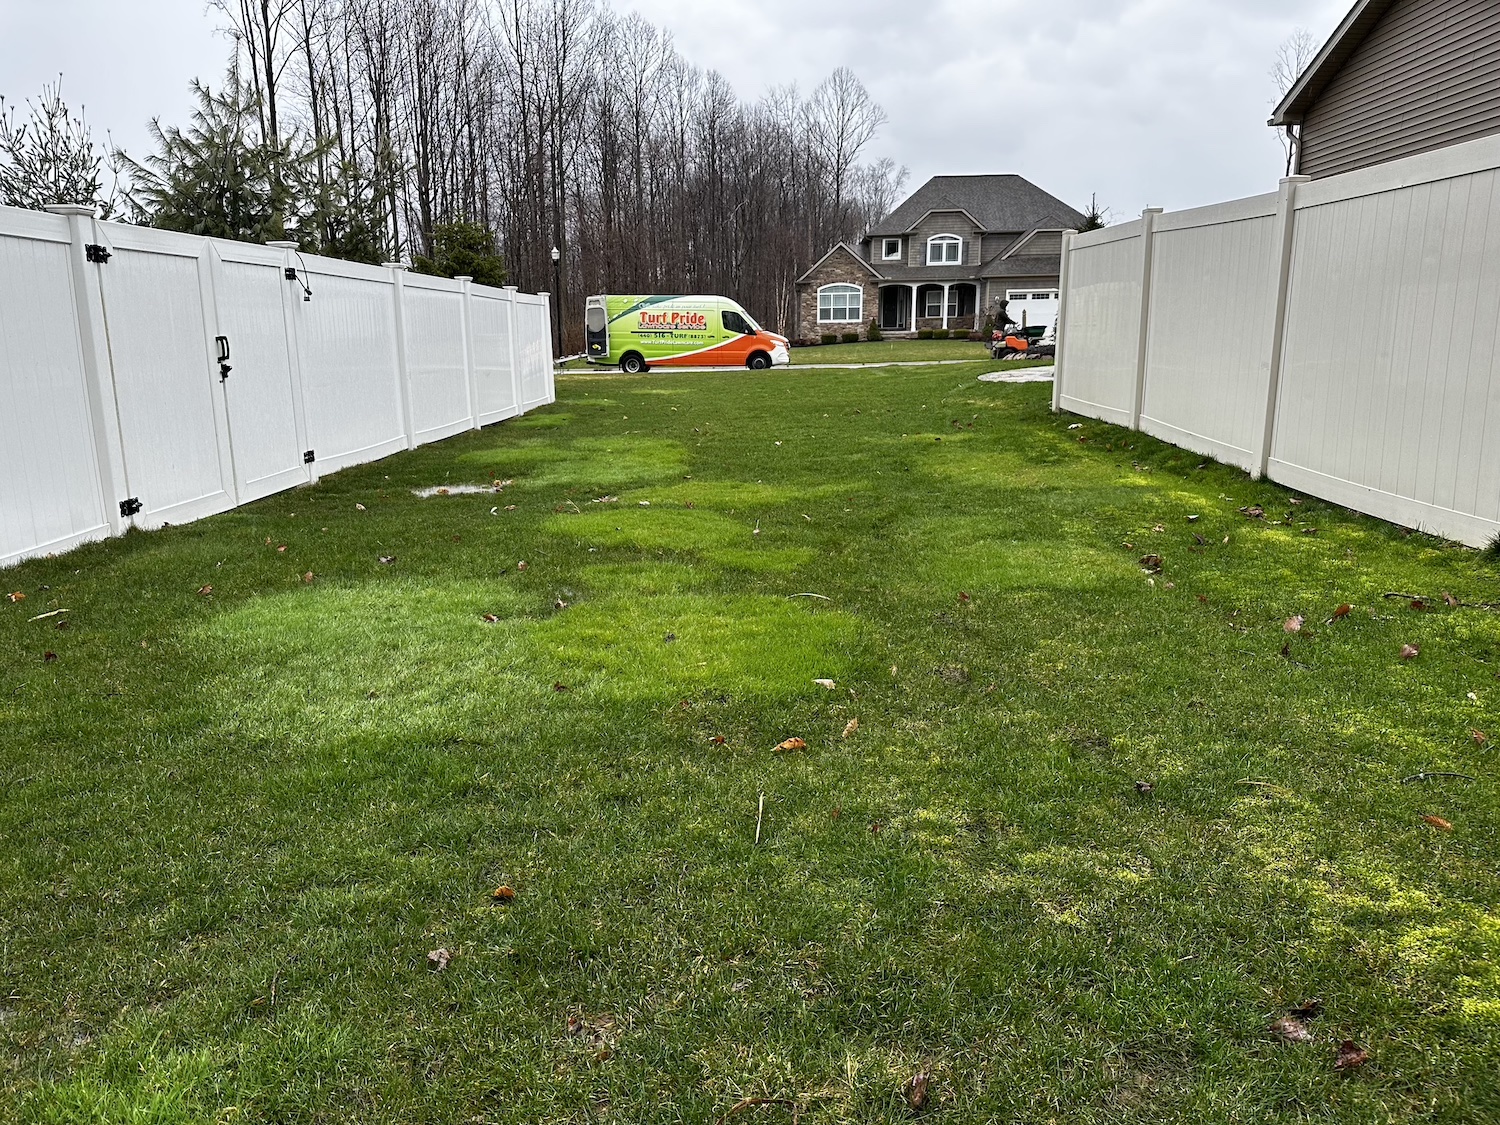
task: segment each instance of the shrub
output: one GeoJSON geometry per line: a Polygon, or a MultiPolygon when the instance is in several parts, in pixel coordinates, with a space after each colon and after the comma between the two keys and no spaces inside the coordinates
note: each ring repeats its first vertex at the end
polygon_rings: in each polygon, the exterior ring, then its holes
{"type": "Polygon", "coordinates": [[[948,339],[950,336],[950,330],[945,328],[939,328],[932,331],[932,339],[948,339]]]}
{"type": "Polygon", "coordinates": [[[966,335],[970,341],[982,341],[986,338],[985,334],[979,331],[971,331],[966,335]]]}
{"type": "Polygon", "coordinates": [[[825,345],[832,345],[838,343],[839,341],[837,334],[831,333],[824,333],[821,337],[821,343],[825,345]]]}
{"type": "Polygon", "coordinates": [[[859,333],[856,331],[843,333],[841,337],[841,342],[846,344],[859,342],[859,333]]]}
{"type": "Polygon", "coordinates": [[[917,332],[917,338],[920,340],[929,340],[934,338],[934,330],[930,328],[920,328],[917,332]]]}
{"type": "Polygon", "coordinates": [[[872,319],[868,328],[866,338],[872,342],[877,342],[883,339],[877,319],[872,319]]]}

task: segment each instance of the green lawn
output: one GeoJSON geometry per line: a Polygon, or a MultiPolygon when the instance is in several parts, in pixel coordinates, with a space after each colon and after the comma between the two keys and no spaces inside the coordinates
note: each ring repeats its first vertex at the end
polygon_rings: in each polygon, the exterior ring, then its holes
{"type": "Polygon", "coordinates": [[[881,341],[792,348],[791,353],[792,364],[912,362],[925,362],[945,360],[986,360],[989,355],[988,346],[982,342],[965,340],[928,340],[894,339],[881,341]]]}
{"type": "Polygon", "coordinates": [[[787,1099],[734,1112],[737,1124],[908,1121],[903,1082],[930,1074],[928,1119],[958,1123],[1500,1121],[1500,814],[1492,762],[1500,639],[1495,558],[1364,519],[1106,425],[1049,414],[1047,386],[979,384],[975,367],[562,378],[557,406],[185,527],[137,535],[1,572],[0,634],[0,1121],[162,1125],[181,1122],[714,1122],[746,1098],[787,1099]],[[1269,1024],[1316,998],[1309,1043],[1282,1042],[1269,1024]],[[415,498],[413,487],[511,479],[503,493],[415,498]],[[1334,1068],[1343,1039],[1369,1051],[1362,1068],[1334,1068]]]}

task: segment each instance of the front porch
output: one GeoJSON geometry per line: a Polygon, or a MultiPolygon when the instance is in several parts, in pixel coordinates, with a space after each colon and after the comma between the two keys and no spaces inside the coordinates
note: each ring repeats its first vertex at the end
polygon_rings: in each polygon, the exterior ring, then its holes
{"type": "Polygon", "coordinates": [[[891,335],[914,334],[921,329],[943,329],[966,332],[972,331],[977,325],[979,286],[973,282],[905,282],[879,284],[878,321],[882,333],[891,335]]]}

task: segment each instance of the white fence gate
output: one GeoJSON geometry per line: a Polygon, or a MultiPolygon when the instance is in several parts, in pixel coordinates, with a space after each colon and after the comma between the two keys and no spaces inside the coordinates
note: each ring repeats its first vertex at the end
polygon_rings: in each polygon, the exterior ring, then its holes
{"type": "Polygon", "coordinates": [[[554,400],[549,297],[298,254],[292,244],[250,245],[97,221],[87,207],[60,207],[45,213],[0,207],[0,566],[137,527],[186,522],[313,480],[317,476],[520,414],[554,400]]]}
{"type": "Polygon", "coordinates": [[[1139,221],[1066,238],[1054,406],[1135,428],[1343,505],[1477,546],[1500,534],[1500,137],[1491,137],[1314,182],[1298,176],[1282,182],[1279,193],[1173,214],[1148,211],[1139,221]]]}

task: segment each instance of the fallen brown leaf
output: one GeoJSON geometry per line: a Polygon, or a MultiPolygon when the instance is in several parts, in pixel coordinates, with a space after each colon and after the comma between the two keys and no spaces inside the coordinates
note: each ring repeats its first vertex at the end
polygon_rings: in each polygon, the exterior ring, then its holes
{"type": "Polygon", "coordinates": [[[212,585],[204,585],[198,589],[197,593],[201,596],[211,596],[213,592],[213,588],[212,585]]]}
{"type": "Polygon", "coordinates": [[[1483,732],[1477,729],[1471,729],[1470,734],[1476,745],[1484,745],[1488,740],[1487,735],[1483,732]]]}
{"type": "Polygon", "coordinates": [[[554,692],[565,692],[569,690],[567,685],[560,682],[555,682],[553,687],[554,692]]]}
{"type": "Polygon", "coordinates": [[[1289,634],[1295,634],[1301,632],[1306,619],[1301,615],[1296,615],[1286,620],[1283,627],[1285,632],[1289,634]]]}
{"type": "Polygon", "coordinates": [[[725,745],[727,740],[725,736],[714,736],[711,740],[713,745],[725,745]]]}
{"type": "Polygon", "coordinates": [[[1419,645],[1409,643],[1402,646],[1400,650],[1400,657],[1404,660],[1409,660],[1418,656],[1421,650],[1419,645]]]}
{"type": "Polygon", "coordinates": [[[1440,817],[1429,814],[1424,814],[1421,819],[1429,825],[1445,832],[1453,832],[1453,826],[1450,822],[1440,817]]]}
{"type": "Polygon", "coordinates": [[[287,549],[287,545],[283,544],[276,547],[277,553],[285,553],[287,549]]]}
{"type": "Polygon", "coordinates": [[[1344,1040],[1338,1048],[1335,1059],[1334,1066],[1336,1070],[1347,1070],[1359,1068],[1369,1060],[1369,1053],[1351,1040],[1344,1040]]]}
{"type": "Polygon", "coordinates": [[[920,1112],[928,1106],[930,1100],[929,1085],[929,1074],[920,1071],[903,1085],[903,1094],[910,1109],[914,1112],[920,1112]]]}
{"type": "Polygon", "coordinates": [[[1264,511],[1262,507],[1258,505],[1253,505],[1239,509],[1247,518],[1260,519],[1264,519],[1264,511]]]}
{"type": "Polygon", "coordinates": [[[498,623],[500,619],[498,615],[491,613],[482,614],[482,620],[487,623],[498,623]]]}
{"type": "Polygon", "coordinates": [[[450,964],[452,957],[451,953],[445,948],[438,948],[428,952],[426,960],[428,969],[434,972],[440,972],[446,969],[450,964]]]}
{"type": "Polygon", "coordinates": [[[378,563],[385,565],[392,565],[396,560],[395,556],[386,555],[378,556],[378,563]]]}
{"type": "Polygon", "coordinates": [[[528,569],[528,564],[523,560],[517,563],[516,569],[519,571],[524,571],[528,569]]]}
{"type": "Polygon", "coordinates": [[[1143,795],[1152,793],[1155,787],[1153,782],[1148,781],[1136,781],[1133,786],[1138,793],[1143,795]]]}
{"type": "Polygon", "coordinates": [[[966,592],[959,592],[959,602],[967,604],[972,600],[970,595],[966,592]]]}
{"type": "Polygon", "coordinates": [[[313,572],[309,571],[304,573],[302,577],[303,583],[310,584],[315,581],[315,576],[313,572]]]}
{"type": "Polygon", "coordinates": [[[857,732],[860,726],[858,718],[853,718],[846,724],[841,737],[847,738],[857,732]]]}
{"type": "Polygon", "coordinates": [[[1415,598],[1410,603],[1410,607],[1414,610],[1419,611],[1423,611],[1428,608],[1427,604],[1422,598],[1415,598]]]}
{"type": "Polygon", "coordinates": [[[58,657],[56,653],[51,651],[45,652],[43,657],[44,663],[49,663],[57,661],[58,657]]]}
{"type": "Polygon", "coordinates": [[[1451,608],[1457,607],[1462,603],[1448,591],[1443,591],[1441,595],[1443,601],[1451,608]]]}
{"type": "Polygon", "coordinates": [[[1147,571],[1153,573],[1159,573],[1162,569],[1163,564],[1161,556],[1157,554],[1148,554],[1141,557],[1140,562],[1141,566],[1147,571]]]}
{"type": "Polygon", "coordinates": [[[1347,617],[1352,611],[1352,605],[1345,603],[1336,608],[1333,614],[1333,619],[1338,620],[1347,617]]]}
{"type": "Polygon", "coordinates": [[[812,682],[828,690],[834,690],[836,687],[836,681],[826,678],[816,678],[812,682]]]}
{"type": "Polygon", "coordinates": [[[25,600],[26,596],[23,592],[17,591],[7,595],[8,599],[13,603],[18,603],[25,600]]]}
{"type": "Polygon", "coordinates": [[[497,903],[507,904],[513,901],[516,897],[516,893],[514,889],[507,885],[503,885],[496,888],[492,893],[492,899],[497,903]]]}
{"type": "Polygon", "coordinates": [[[775,752],[780,752],[795,751],[805,749],[807,745],[804,739],[797,737],[791,737],[778,744],[774,749],[775,752]]]}
{"type": "Polygon", "coordinates": [[[361,511],[365,511],[366,507],[361,503],[355,503],[356,510],[361,511]]]}
{"type": "Polygon", "coordinates": [[[1303,1021],[1295,1016],[1289,1015],[1276,1019],[1270,1026],[1270,1030],[1289,1042],[1299,1043],[1312,1041],[1314,1037],[1303,1021]]]}

